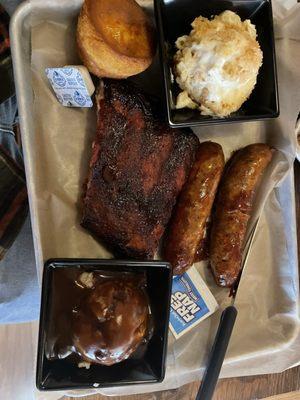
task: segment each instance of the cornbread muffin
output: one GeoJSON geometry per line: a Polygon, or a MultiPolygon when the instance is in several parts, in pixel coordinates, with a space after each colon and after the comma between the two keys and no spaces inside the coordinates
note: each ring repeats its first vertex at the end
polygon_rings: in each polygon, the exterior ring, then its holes
{"type": "Polygon", "coordinates": [[[156,43],[154,35],[154,29],[150,20],[141,7],[133,0],[85,0],[78,19],[77,30],[77,44],[79,55],[83,62],[90,72],[99,77],[107,77],[119,79],[125,78],[139,73],[145,70],[152,62],[156,48],[156,43]]]}
{"type": "Polygon", "coordinates": [[[238,15],[231,11],[225,11],[211,20],[201,16],[195,19],[192,24],[193,29],[190,34],[178,38],[176,42],[177,51],[174,58],[174,70],[176,81],[182,90],[177,99],[176,108],[199,108],[202,115],[207,115],[223,117],[227,116],[231,113],[237,111],[250,95],[256,83],[258,72],[262,62],[262,52],[256,38],[256,27],[248,20],[242,21],[238,15]]]}

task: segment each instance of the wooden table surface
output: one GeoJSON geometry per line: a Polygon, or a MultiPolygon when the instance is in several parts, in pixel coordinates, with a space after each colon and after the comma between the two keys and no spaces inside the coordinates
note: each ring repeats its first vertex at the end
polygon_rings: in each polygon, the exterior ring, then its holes
{"type": "MultiPolygon", "coordinates": [[[[270,400],[300,400],[300,366],[289,370],[279,374],[274,374],[246,377],[226,379],[221,379],[218,383],[213,400],[255,400],[268,398],[270,400]]],[[[124,396],[116,397],[106,397],[99,395],[94,395],[81,398],[83,400],[102,400],[106,399],[119,400],[194,400],[199,386],[199,382],[194,382],[178,389],[141,395],[124,396]]],[[[296,161],[294,166],[295,172],[296,213],[297,215],[297,229],[298,243],[300,243],[300,164],[296,161]]],[[[69,397],[64,397],[63,400],[76,400],[69,397]]],[[[297,250],[300,261],[300,245],[297,250]]]]}

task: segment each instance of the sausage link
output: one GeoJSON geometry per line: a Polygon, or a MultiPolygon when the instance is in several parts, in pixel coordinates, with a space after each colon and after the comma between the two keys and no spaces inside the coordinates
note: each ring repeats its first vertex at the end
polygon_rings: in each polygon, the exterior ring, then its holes
{"type": "Polygon", "coordinates": [[[211,142],[204,142],[200,144],[196,157],[196,160],[192,167],[187,181],[179,197],[179,199],[174,211],[166,237],[164,251],[164,258],[172,264],[174,274],[182,274],[192,265],[201,240],[202,240],[207,219],[210,214],[212,206],[224,166],[224,156],[222,148],[219,144],[211,142]]]}
{"type": "Polygon", "coordinates": [[[215,278],[216,282],[219,286],[230,287],[234,284],[238,277],[240,272],[242,259],[242,252],[247,226],[252,210],[254,195],[264,170],[271,160],[273,151],[270,147],[265,144],[258,143],[250,145],[236,152],[231,159],[225,169],[224,175],[221,181],[216,200],[215,211],[213,216],[210,240],[210,256],[211,268],[215,278]]]}

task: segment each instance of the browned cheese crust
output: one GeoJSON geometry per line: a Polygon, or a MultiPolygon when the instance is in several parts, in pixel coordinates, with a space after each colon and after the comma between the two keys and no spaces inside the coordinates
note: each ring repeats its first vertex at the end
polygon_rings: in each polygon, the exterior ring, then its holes
{"type": "Polygon", "coordinates": [[[205,142],[200,144],[196,157],[196,160],[190,172],[188,180],[181,193],[173,215],[166,239],[164,254],[164,258],[172,264],[174,274],[182,274],[192,265],[197,251],[199,251],[199,245],[203,237],[207,219],[209,217],[217,189],[224,166],[224,155],[220,145],[212,142],[205,142]]]}
{"type": "Polygon", "coordinates": [[[239,275],[242,261],[242,252],[247,225],[251,214],[253,203],[254,195],[264,170],[271,160],[272,156],[272,150],[268,145],[259,143],[250,145],[238,151],[234,154],[222,179],[216,201],[215,211],[212,224],[210,246],[210,254],[211,266],[216,282],[219,286],[230,287],[234,284],[239,275]]]}

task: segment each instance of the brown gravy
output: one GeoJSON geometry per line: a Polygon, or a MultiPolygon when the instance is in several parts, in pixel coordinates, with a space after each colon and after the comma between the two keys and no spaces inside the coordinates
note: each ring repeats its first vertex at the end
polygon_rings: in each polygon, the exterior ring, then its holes
{"type": "Polygon", "coordinates": [[[50,300],[45,349],[46,357],[50,360],[67,358],[71,362],[78,362],[83,361],[106,365],[111,365],[131,357],[137,358],[142,356],[146,350],[147,344],[152,334],[152,320],[147,291],[146,278],[144,274],[137,274],[99,270],[92,270],[88,271],[84,268],[78,266],[57,268],[52,271],[50,300]],[[84,276],[91,279],[83,280],[82,276],[83,272],[88,274],[84,276]]]}

